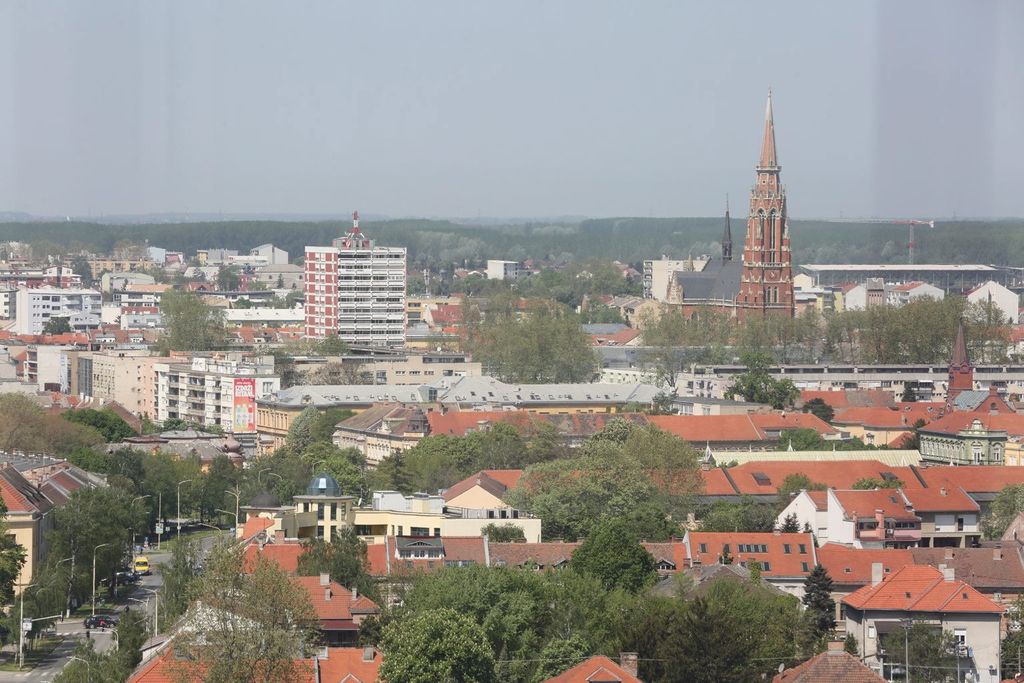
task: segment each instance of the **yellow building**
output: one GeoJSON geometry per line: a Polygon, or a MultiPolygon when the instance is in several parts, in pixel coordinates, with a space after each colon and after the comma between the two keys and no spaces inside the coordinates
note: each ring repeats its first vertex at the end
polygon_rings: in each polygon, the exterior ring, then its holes
{"type": "Polygon", "coordinates": [[[15,541],[25,549],[26,560],[17,580],[17,584],[24,585],[31,583],[34,568],[45,560],[47,552],[46,536],[53,524],[53,504],[12,466],[4,465],[0,467],[0,494],[7,509],[6,520],[15,541]]]}

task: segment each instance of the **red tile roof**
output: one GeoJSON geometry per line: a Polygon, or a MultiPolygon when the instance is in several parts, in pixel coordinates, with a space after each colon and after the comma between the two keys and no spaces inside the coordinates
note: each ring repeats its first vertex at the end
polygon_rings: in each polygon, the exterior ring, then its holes
{"type": "Polygon", "coordinates": [[[885,679],[864,664],[857,658],[840,649],[824,652],[795,667],[779,673],[772,679],[773,683],[884,683],[885,679]]]}
{"type": "Polygon", "coordinates": [[[800,396],[800,403],[805,404],[812,399],[821,399],[830,406],[838,413],[843,410],[850,407],[866,407],[870,406],[883,407],[893,406],[894,400],[892,392],[879,389],[866,389],[864,390],[840,391],[808,390],[802,390],[800,396]]]}
{"type": "Polygon", "coordinates": [[[1024,466],[994,466],[975,465],[958,467],[944,466],[920,468],[918,472],[929,488],[936,489],[945,486],[950,487],[959,486],[971,494],[996,494],[1009,484],[1024,484],[1024,466]]]}
{"type": "Polygon", "coordinates": [[[328,585],[323,585],[319,576],[303,576],[290,579],[296,584],[303,588],[307,593],[319,619],[324,620],[349,620],[353,619],[353,613],[379,613],[379,608],[375,603],[364,596],[358,596],[354,601],[352,592],[335,581],[329,581],[328,585]]]}
{"type": "Polygon", "coordinates": [[[937,408],[929,404],[915,404],[911,403],[898,410],[882,407],[852,407],[843,411],[833,419],[833,424],[850,425],[859,425],[870,428],[883,428],[887,429],[910,428],[919,420],[931,421],[941,417],[941,406],[937,408]]]}
{"type": "Polygon", "coordinates": [[[489,553],[492,566],[507,566],[518,567],[535,565],[539,568],[551,568],[560,566],[568,562],[575,551],[579,546],[580,542],[545,542],[541,543],[489,543],[489,553]]]}
{"type": "Polygon", "coordinates": [[[961,580],[945,581],[942,571],[930,566],[909,565],[896,570],[876,585],[863,587],[843,598],[843,603],[861,610],[877,610],[937,613],[982,613],[1001,614],[1006,610],[961,580]]]}
{"type": "Polygon", "coordinates": [[[665,415],[648,417],[650,423],[683,439],[692,442],[700,442],[775,441],[778,437],[778,432],[790,429],[812,429],[821,434],[838,434],[836,430],[816,416],[808,413],[759,413],[739,415],[665,415]]]}
{"type": "MultiPolygon", "coordinates": [[[[372,661],[363,661],[364,652],[363,648],[346,648],[328,647],[326,659],[297,660],[297,664],[301,667],[295,683],[376,683],[379,679],[379,669],[383,660],[381,653],[374,648],[372,661]]],[[[128,683],[201,683],[206,668],[201,664],[196,665],[194,676],[189,676],[187,671],[182,671],[182,660],[175,660],[171,647],[167,647],[164,651],[145,662],[128,678],[128,683]]]]}
{"type": "Polygon", "coordinates": [[[52,508],[52,504],[46,499],[44,495],[23,477],[16,469],[4,464],[0,469],[0,495],[9,513],[44,513],[52,508]]]}
{"type": "Polygon", "coordinates": [[[919,488],[904,490],[904,494],[911,503],[916,512],[933,512],[964,511],[976,512],[980,511],[980,506],[960,486],[944,487],[936,488],[919,488]]]}
{"type": "Polygon", "coordinates": [[[632,328],[625,328],[614,333],[608,334],[590,334],[591,346],[623,346],[635,340],[640,334],[639,330],[632,328]]]}
{"type": "Polygon", "coordinates": [[[594,656],[557,676],[548,679],[543,683],[643,683],[640,679],[625,670],[606,656],[594,656]]]}
{"type": "Polygon", "coordinates": [[[978,412],[955,411],[948,414],[924,427],[922,431],[941,434],[955,434],[970,427],[975,420],[979,421],[984,429],[1006,431],[1009,436],[1024,437],[1024,415],[1013,413],[1001,413],[992,415],[978,412]]]}
{"type": "Polygon", "coordinates": [[[501,499],[507,490],[514,487],[523,474],[523,470],[482,470],[454,484],[446,490],[443,495],[446,502],[451,500],[479,485],[497,497],[501,499]]]}
{"type": "Polygon", "coordinates": [[[266,517],[254,516],[250,516],[243,525],[242,534],[242,539],[250,539],[257,535],[258,533],[267,529],[274,525],[274,521],[266,517]]]}
{"type": "Polygon", "coordinates": [[[756,560],[762,563],[762,576],[806,576],[817,562],[813,535],[808,533],[753,532],[727,533],[690,531],[685,538],[688,553],[694,562],[699,561],[703,564],[715,564],[723,554],[725,545],[729,545],[729,553],[736,563],[756,560]]]}
{"type": "Polygon", "coordinates": [[[367,559],[371,575],[381,577],[412,572],[431,571],[444,567],[446,562],[472,563],[482,566],[487,565],[487,555],[484,549],[485,538],[478,536],[442,536],[443,557],[432,559],[407,559],[398,557],[396,548],[397,542],[395,537],[389,536],[384,538],[384,543],[376,543],[367,545],[367,559]]]}
{"type": "Polygon", "coordinates": [[[379,670],[383,660],[381,653],[375,649],[372,650],[372,659],[364,662],[364,648],[328,648],[328,658],[318,660],[320,674],[317,680],[321,683],[376,683],[379,679],[379,670]]]}
{"type": "Polygon", "coordinates": [[[243,562],[245,571],[251,571],[255,564],[257,557],[261,557],[274,562],[285,572],[291,574],[296,574],[298,570],[298,560],[305,548],[299,543],[291,542],[283,543],[267,543],[261,547],[255,543],[248,545],[245,549],[243,562]]]}
{"type": "Polygon", "coordinates": [[[887,519],[906,520],[919,520],[918,516],[908,509],[908,503],[899,489],[878,489],[876,490],[834,490],[833,494],[843,508],[845,519],[854,520],[874,517],[877,510],[881,510],[887,519]]]}
{"type": "Polygon", "coordinates": [[[739,493],[754,495],[774,495],[787,476],[795,474],[803,474],[809,477],[813,483],[819,483],[836,489],[850,489],[858,481],[866,478],[883,479],[883,473],[891,473],[907,486],[919,486],[918,481],[910,467],[893,467],[876,460],[857,460],[853,461],[752,461],[727,469],[728,474],[735,483],[739,493]]]}
{"type": "Polygon", "coordinates": [[[865,585],[870,583],[872,564],[880,562],[883,566],[883,576],[904,566],[914,564],[914,557],[910,550],[904,549],[856,549],[834,543],[827,543],[816,550],[819,562],[827,571],[835,584],[844,585],[865,585]]]}

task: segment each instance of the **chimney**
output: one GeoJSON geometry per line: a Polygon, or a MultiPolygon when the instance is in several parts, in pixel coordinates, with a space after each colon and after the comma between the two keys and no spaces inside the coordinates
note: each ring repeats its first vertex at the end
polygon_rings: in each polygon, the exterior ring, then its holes
{"type": "Polygon", "coordinates": [[[942,496],[946,496],[947,494],[947,490],[945,487],[941,487],[940,490],[940,495],[942,496]]]}
{"type": "Polygon", "coordinates": [[[883,564],[878,562],[871,564],[871,586],[877,585],[882,582],[884,574],[883,564]]]}
{"type": "Polygon", "coordinates": [[[993,560],[1002,560],[1003,558],[1002,550],[999,546],[993,549],[993,560]]]}
{"type": "Polygon", "coordinates": [[[351,598],[352,602],[353,602],[357,601],[358,597],[358,588],[354,586],[351,590],[351,598]]]}
{"type": "Polygon", "coordinates": [[[884,512],[880,509],[876,509],[874,515],[877,526],[879,533],[884,533],[885,525],[885,521],[884,512]]]}
{"type": "Polygon", "coordinates": [[[620,667],[628,673],[635,677],[638,675],[638,653],[634,652],[620,652],[620,667]]]}
{"type": "Polygon", "coordinates": [[[326,587],[324,590],[324,598],[325,602],[330,602],[332,598],[332,592],[330,587],[326,587]]]}
{"type": "Polygon", "coordinates": [[[330,586],[330,577],[328,573],[321,573],[319,576],[319,586],[330,586]]]}
{"type": "Polygon", "coordinates": [[[845,645],[844,641],[840,640],[830,640],[827,644],[827,652],[831,655],[840,654],[845,651],[845,645]]]}
{"type": "Polygon", "coordinates": [[[285,532],[283,529],[275,530],[274,539],[274,543],[285,543],[285,532]]]}
{"type": "Polygon", "coordinates": [[[944,552],[944,558],[942,558],[946,560],[950,560],[954,559],[955,554],[952,548],[946,548],[944,552]]]}
{"type": "Polygon", "coordinates": [[[955,579],[954,569],[952,567],[948,567],[944,565],[940,565],[944,577],[944,581],[949,582],[953,582],[955,579]]]}
{"type": "Polygon", "coordinates": [[[365,663],[372,662],[375,658],[376,653],[375,648],[371,646],[363,647],[362,656],[362,661],[365,663]]]}

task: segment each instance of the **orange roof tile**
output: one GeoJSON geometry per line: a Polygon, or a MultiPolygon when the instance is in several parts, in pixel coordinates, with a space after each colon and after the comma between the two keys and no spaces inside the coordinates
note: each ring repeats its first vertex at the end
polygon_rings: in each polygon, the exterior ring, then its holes
{"type": "Polygon", "coordinates": [[[250,539],[257,535],[258,533],[267,529],[274,525],[274,521],[268,518],[258,516],[252,517],[251,515],[245,522],[243,526],[242,535],[242,539],[250,539]]]}
{"type": "Polygon", "coordinates": [[[479,485],[497,497],[501,499],[507,490],[514,487],[523,474],[523,470],[481,470],[445,490],[443,496],[446,502],[451,500],[479,485]]]}
{"type": "Polygon", "coordinates": [[[884,473],[891,473],[907,486],[918,486],[918,481],[910,467],[893,467],[876,460],[853,460],[849,461],[752,461],[728,469],[728,473],[741,494],[758,495],[774,495],[787,476],[801,474],[808,476],[812,482],[839,489],[851,489],[857,481],[867,478],[882,479],[884,473]]]}
{"type": "Polygon", "coordinates": [[[847,519],[854,520],[874,517],[877,510],[881,510],[885,518],[909,520],[919,520],[918,516],[908,509],[909,505],[899,489],[878,489],[876,490],[834,490],[832,493],[839,502],[847,519]]]}
{"type": "Polygon", "coordinates": [[[327,648],[327,658],[318,660],[320,674],[317,680],[323,683],[376,683],[379,679],[379,670],[383,660],[381,653],[375,649],[371,650],[373,656],[370,661],[364,661],[364,648],[327,648]]]}
{"type": "Polygon", "coordinates": [[[790,669],[782,671],[772,679],[773,683],[833,683],[837,682],[848,683],[884,683],[884,679],[858,659],[841,649],[824,652],[790,669]]]}
{"type": "Polygon", "coordinates": [[[905,407],[898,410],[882,407],[852,407],[843,411],[833,419],[833,424],[854,425],[861,425],[865,427],[882,428],[910,428],[919,420],[931,421],[940,417],[941,409],[928,404],[904,404],[905,407]],[[920,409],[910,406],[921,405],[920,409]]]}
{"type": "Polygon", "coordinates": [[[835,584],[846,585],[870,584],[872,564],[880,562],[883,566],[883,575],[907,565],[915,564],[911,550],[901,549],[856,549],[834,543],[827,543],[817,549],[817,556],[820,564],[824,567],[835,584]]]}
{"type": "Polygon", "coordinates": [[[904,494],[911,504],[916,512],[980,511],[980,506],[960,486],[947,487],[943,486],[938,488],[920,488],[905,490],[904,494]]]}
{"type": "Polygon", "coordinates": [[[703,564],[715,564],[723,553],[725,546],[729,545],[729,553],[737,564],[755,559],[762,564],[762,576],[805,576],[817,564],[813,535],[809,533],[755,532],[726,533],[689,531],[684,540],[690,558],[703,564]]]}
{"type": "Polygon", "coordinates": [[[648,419],[650,423],[687,441],[711,443],[720,442],[766,441],[777,440],[779,432],[790,429],[812,429],[821,434],[838,434],[836,430],[816,416],[808,413],[762,413],[738,415],[672,415],[650,416],[648,419]]]}
{"type": "Polygon", "coordinates": [[[379,608],[375,603],[364,596],[358,596],[354,602],[352,592],[335,581],[329,581],[328,585],[323,585],[319,576],[292,577],[291,581],[304,589],[307,593],[319,619],[324,620],[351,620],[353,616],[353,607],[356,612],[371,613],[379,613],[379,608]]]}
{"type": "Polygon", "coordinates": [[[643,683],[638,678],[625,670],[606,656],[601,655],[592,657],[557,676],[548,679],[543,683],[643,683]]]}
{"type": "Polygon", "coordinates": [[[944,466],[920,468],[918,472],[929,488],[934,489],[944,486],[960,486],[970,494],[996,494],[1009,484],[1024,484],[1024,466],[994,466],[973,465],[969,466],[944,466]]]}
{"type": "Polygon", "coordinates": [[[955,434],[970,427],[975,420],[979,421],[985,429],[1006,431],[1009,436],[1019,437],[1024,436],[1024,415],[1013,413],[1001,413],[992,415],[978,412],[955,411],[948,414],[924,427],[922,431],[929,433],[948,434],[955,434]]]}
{"type": "Polygon", "coordinates": [[[305,548],[299,543],[286,543],[268,543],[261,547],[254,543],[247,546],[244,553],[243,566],[246,571],[251,571],[255,564],[257,558],[261,557],[274,562],[285,572],[291,574],[296,574],[298,570],[298,561],[305,548]]]}
{"type": "Polygon", "coordinates": [[[909,565],[896,570],[876,585],[863,587],[843,598],[843,603],[860,610],[877,610],[938,613],[983,613],[1002,614],[1006,609],[995,603],[964,582],[959,580],[945,581],[942,572],[932,566],[909,565]]]}

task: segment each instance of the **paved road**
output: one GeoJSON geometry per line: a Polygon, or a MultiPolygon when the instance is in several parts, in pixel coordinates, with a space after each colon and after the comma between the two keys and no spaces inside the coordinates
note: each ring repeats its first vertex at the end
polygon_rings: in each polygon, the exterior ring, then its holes
{"type": "MultiPolygon", "coordinates": [[[[31,670],[23,672],[0,672],[0,683],[49,683],[70,662],[70,658],[80,639],[87,637],[82,618],[76,618],[56,625],[57,634],[66,636],[65,640],[41,663],[31,670]]],[[[164,582],[158,565],[170,561],[171,555],[164,548],[161,552],[149,551],[145,553],[151,564],[153,574],[144,577],[130,596],[138,600],[144,600],[145,605],[129,599],[128,603],[132,610],[144,609],[151,620],[155,604],[151,591],[158,590],[164,582]]],[[[114,638],[107,629],[91,629],[90,637],[95,641],[95,648],[102,653],[114,645],[114,638]]],[[[199,539],[204,558],[218,538],[227,537],[207,536],[199,539]]]]}

